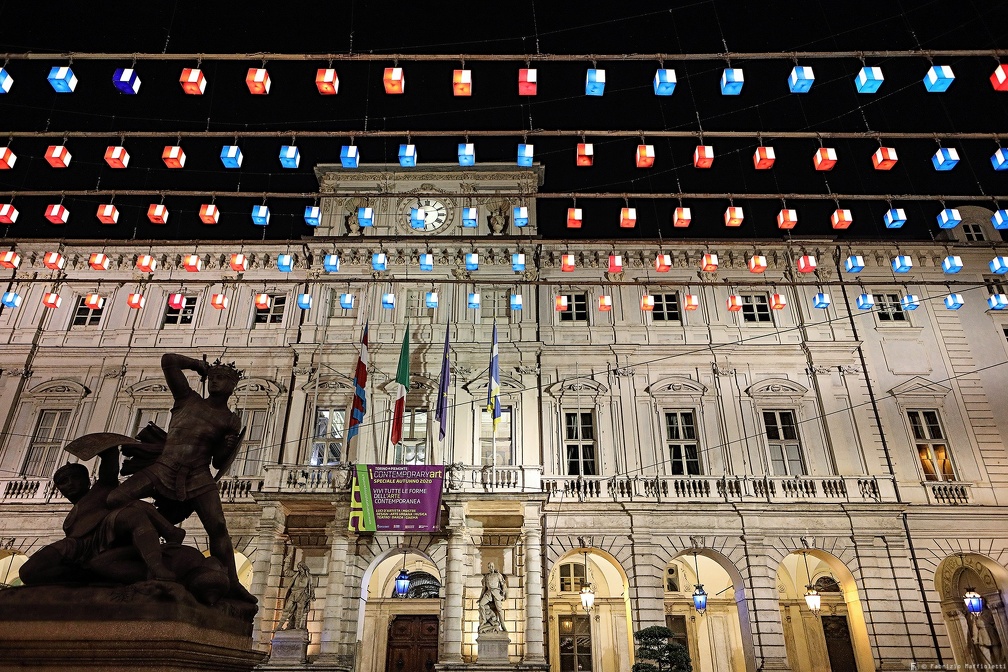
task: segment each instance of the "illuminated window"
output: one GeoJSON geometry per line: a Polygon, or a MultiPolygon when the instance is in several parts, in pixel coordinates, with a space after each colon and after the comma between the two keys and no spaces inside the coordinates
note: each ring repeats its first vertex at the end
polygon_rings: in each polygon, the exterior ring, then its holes
{"type": "Polygon", "coordinates": [[[314,432],[312,440],[312,448],[309,458],[309,464],[316,466],[337,464],[341,462],[345,428],[344,424],[345,408],[317,408],[315,415],[314,432]]]}
{"type": "Polygon", "coordinates": [[[938,415],[937,410],[912,410],[907,413],[916,447],[926,481],[952,481],[956,480],[949,450],[938,415]]]}
{"type": "Polygon", "coordinates": [[[496,431],[494,432],[491,416],[484,406],[481,412],[480,440],[483,465],[510,466],[514,464],[512,428],[512,406],[501,406],[501,414],[496,431]]]}
{"type": "Polygon", "coordinates": [[[560,592],[569,592],[580,593],[581,588],[586,584],[586,578],[585,565],[581,563],[567,563],[559,565],[560,592]]]}
{"type": "Polygon", "coordinates": [[[589,616],[572,614],[560,616],[558,620],[559,630],[559,650],[560,672],[589,672],[593,669],[592,660],[591,621],[589,616]]]}

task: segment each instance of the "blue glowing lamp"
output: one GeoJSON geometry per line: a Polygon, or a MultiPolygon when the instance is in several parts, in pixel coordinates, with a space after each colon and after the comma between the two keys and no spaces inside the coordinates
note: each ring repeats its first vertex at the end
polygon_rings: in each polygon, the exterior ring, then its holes
{"type": "Polygon", "coordinates": [[[886,227],[891,229],[900,228],[906,223],[907,218],[904,209],[900,208],[892,208],[885,213],[884,218],[884,223],[886,227]]]}
{"type": "Polygon", "coordinates": [[[660,68],[656,72],[653,82],[654,93],[658,96],[672,96],[677,82],[676,74],[674,69],[669,69],[660,68]]]}
{"type": "Polygon", "coordinates": [[[989,263],[989,268],[992,273],[1000,274],[1004,274],[1008,273],[1008,256],[995,256],[989,263]]]}
{"type": "Polygon", "coordinates": [[[962,219],[958,209],[948,208],[941,211],[937,217],[937,221],[941,229],[949,229],[954,228],[961,223],[962,219]]]}
{"type": "Polygon", "coordinates": [[[59,93],[69,93],[74,91],[77,84],[77,78],[70,67],[65,66],[63,67],[52,67],[47,78],[50,84],[55,91],[59,93]]]}
{"type": "Polygon", "coordinates": [[[347,292],[345,293],[341,293],[339,301],[342,309],[349,310],[353,308],[355,303],[355,296],[351,293],[347,292]]]}
{"type": "Polygon", "coordinates": [[[478,224],[478,207],[462,207],[462,226],[465,228],[475,228],[478,224]]]}
{"type": "Polygon", "coordinates": [[[409,572],[404,568],[399,573],[395,581],[395,589],[397,597],[401,598],[405,598],[408,592],[410,585],[410,579],[409,572]]]}
{"type": "Polygon", "coordinates": [[[948,171],[953,169],[959,161],[959,156],[956,148],[945,148],[943,147],[938,149],[936,153],[932,158],[932,163],[936,171],[948,171]]]}
{"type": "Polygon", "coordinates": [[[704,589],[702,584],[697,584],[692,596],[695,609],[699,614],[703,615],[707,607],[707,599],[708,595],[704,589]]]}
{"type": "Polygon", "coordinates": [[[416,207],[411,208],[410,217],[410,224],[411,228],[421,230],[425,228],[425,220],[426,212],[423,207],[416,207]]]}
{"type": "Polygon", "coordinates": [[[471,271],[478,270],[479,264],[479,257],[478,253],[473,252],[465,254],[465,266],[466,270],[471,271]]]}
{"type": "Polygon", "coordinates": [[[338,254],[328,254],[324,256],[323,265],[326,272],[331,273],[335,273],[339,271],[340,267],[340,260],[338,254]]]}
{"type": "Polygon", "coordinates": [[[990,220],[995,229],[1000,230],[1008,229],[1008,209],[1000,209],[994,213],[990,220]]]}
{"type": "Polygon", "coordinates": [[[5,68],[0,68],[0,94],[4,94],[9,92],[11,88],[13,80],[11,76],[5,68]]]}
{"type": "Polygon", "coordinates": [[[869,94],[873,94],[877,92],[884,81],[884,77],[881,68],[876,66],[864,66],[859,72],[855,79],[856,88],[859,93],[869,94]]]}
{"type": "Polygon", "coordinates": [[[522,310],[523,306],[523,298],[522,294],[511,294],[510,299],[510,309],[513,311],[518,311],[522,310]]]}
{"type": "Polygon", "coordinates": [[[471,166],[475,164],[475,151],[473,143],[458,143],[458,164],[461,166],[471,166]]]}
{"type": "Polygon", "coordinates": [[[990,295],[987,301],[990,309],[1000,311],[1008,308],[1008,295],[1001,293],[997,293],[990,295]]]}
{"type": "Polygon", "coordinates": [[[831,302],[830,296],[826,293],[821,292],[816,294],[813,298],[813,306],[818,309],[824,309],[828,308],[831,302]]]}
{"type": "Polygon", "coordinates": [[[9,291],[2,294],[2,306],[9,308],[18,308],[22,302],[22,297],[17,292],[9,291]]]}
{"type": "Polygon", "coordinates": [[[413,144],[400,144],[398,154],[399,160],[401,167],[416,167],[417,157],[416,146],[413,144]]]}
{"type": "Polygon", "coordinates": [[[383,253],[374,253],[372,256],[372,267],[374,271],[382,272],[387,270],[387,256],[383,253]]]}
{"type": "Polygon", "coordinates": [[[356,169],[359,165],[359,156],[358,147],[354,145],[341,147],[340,158],[342,167],[345,168],[356,169]]]}
{"type": "Polygon", "coordinates": [[[317,206],[306,206],[304,212],[304,219],[307,225],[315,227],[319,226],[321,221],[321,209],[317,206]]]}
{"type": "Polygon", "coordinates": [[[373,208],[367,207],[359,207],[357,212],[358,222],[361,227],[369,227],[373,226],[374,213],[373,208]]]}
{"type": "Polygon", "coordinates": [[[254,205],[252,211],[252,215],[251,215],[253,224],[261,226],[268,226],[270,219],[270,212],[268,207],[264,205],[254,205]]]}
{"type": "Polygon", "coordinates": [[[281,166],[286,169],[295,169],[299,167],[300,159],[300,155],[298,147],[291,145],[283,145],[280,150],[279,157],[281,166]]]}
{"type": "Polygon", "coordinates": [[[739,95],[742,90],[744,82],[743,70],[740,68],[725,68],[723,72],[720,82],[721,91],[722,95],[739,95]]]}
{"type": "Polygon", "coordinates": [[[437,292],[426,292],[425,297],[425,304],[427,308],[437,308],[438,306],[439,300],[437,292]]]}
{"type": "Polygon", "coordinates": [[[302,293],[298,295],[297,301],[298,307],[304,310],[309,310],[312,306],[312,296],[306,293],[302,293]]]}
{"type": "Polygon", "coordinates": [[[514,206],[512,214],[513,222],[514,226],[520,228],[529,225],[529,217],[528,208],[525,206],[514,206]]]}
{"type": "Polygon", "coordinates": [[[419,255],[419,264],[420,270],[425,272],[429,272],[433,270],[434,262],[433,253],[423,253],[419,255]]]}
{"type": "Polygon", "coordinates": [[[875,302],[873,295],[866,293],[861,293],[856,299],[856,305],[861,310],[870,310],[874,308],[875,302]]]}
{"type": "Polygon", "coordinates": [[[865,264],[863,256],[859,255],[849,255],[845,261],[845,268],[848,273],[858,273],[864,269],[865,264]]]}
{"type": "Polygon", "coordinates": [[[971,587],[969,587],[963,597],[964,605],[968,613],[976,615],[982,611],[983,605],[983,598],[971,587]]]}
{"type": "Polygon", "coordinates": [[[524,272],[526,267],[525,255],[522,253],[512,253],[512,270],[515,272],[524,272]]]}
{"type": "Polygon", "coordinates": [[[796,65],[792,70],[788,80],[790,93],[806,93],[810,90],[814,80],[814,76],[812,68],[808,66],[800,66],[796,65]]]}
{"type": "Polygon", "coordinates": [[[517,160],[517,165],[523,167],[531,167],[533,163],[534,149],[534,145],[522,143],[518,145],[517,160]]]}
{"type": "Polygon", "coordinates": [[[946,65],[932,65],[929,69],[923,81],[928,92],[943,92],[947,90],[955,78],[951,67],[946,65]]]}
{"type": "Polygon", "coordinates": [[[606,79],[605,70],[592,68],[587,71],[585,90],[586,95],[593,96],[602,96],[604,93],[606,79]]]}
{"type": "Polygon", "coordinates": [[[277,267],[280,272],[288,273],[292,271],[294,262],[292,254],[280,254],[277,258],[277,267]]]}
{"type": "Polygon", "coordinates": [[[912,294],[907,294],[900,298],[900,305],[904,311],[909,311],[916,310],[920,304],[919,296],[912,294]]]}
{"type": "Polygon", "coordinates": [[[955,274],[962,270],[963,264],[961,257],[954,255],[949,255],[942,262],[942,269],[945,274],[955,274]]]}
{"type": "Polygon", "coordinates": [[[907,273],[912,269],[913,265],[912,258],[908,255],[898,255],[891,260],[892,271],[896,273],[907,273]]]}
{"type": "Polygon", "coordinates": [[[392,293],[383,293],[381,299],[381,305],[383,309],[391,310],[395,308],[395,295],[392,293]]]}
{"type": "Polygon", "coordinates": [[[222,147],[220,158],[225,168],[232,169],[236,169],[241,167],[243,160],[243,155],[240,149],[237,145],[226,145],[222,147]]]}
{"type": "Polygon", "coordinates": [[[470,309],[478,310],[481,305],[481,298],[479,293],[472,292],[468,294],[468,299],[467,304],[470,309]]]}
{"type": "Polygon", "coordinates": [[[115,70],[113,77],[113,85],[121,92],[128,95],[137,95],[141,82],[135,70],[131,68],[120,68],[115,70]]]}
{"type": "Polygon", "coordinates": [[[957,293],[951,293],[945,297],[944,302],[947,309],[952,310],[959,310],[964,304],[964,300],[961,294],[957,293]]]}
{"type": "Polygon", "coordinates": [[[991,157],[991,162],[995,170],[998,171],[1008,170],[1008,151],[1004,148],[999,148],[991,157]]]}

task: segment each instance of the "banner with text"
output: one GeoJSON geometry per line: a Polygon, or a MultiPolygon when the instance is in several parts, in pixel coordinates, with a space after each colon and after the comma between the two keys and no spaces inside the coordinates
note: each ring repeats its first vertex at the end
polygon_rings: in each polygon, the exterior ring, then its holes
{"type": "Polygon", "coordinates": [[[431,532],[438,530],[441,497],[445,470],[444,466],[424,465],[420,466],[400,465],[370,465],[356,464],[351,489],[351,503],[348,530],[355,532],[396,531],[431,532]]]}

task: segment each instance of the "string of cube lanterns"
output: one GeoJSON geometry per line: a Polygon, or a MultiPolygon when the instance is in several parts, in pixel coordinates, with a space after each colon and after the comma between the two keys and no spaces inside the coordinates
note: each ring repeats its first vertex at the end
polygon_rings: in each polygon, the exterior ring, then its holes
{"type": "MultiPolygon", "coordinates": [[[[157,259],[148,253],[136,256],[135,270],[152,275],[159,269],[157,259]]],[[[912,256],[899,254],[891,259],[890,265],[894,274],[908,274],[914,266],[912,256]]],[[[64,270],[67,258],[58,252],[46,252],[42,258],[45,268],[56,271],[64,270]]],[[[813,274],[818,267],[815,255],[804,254],[796,260],[796,271],[801,274],[813,274]]],[[[188,272],[197,274],[203,270],[203,257],[196,253],[183,255],[181,266],[188,272]]],[[[947,255],[940,264],[945,275],[955,275],[963,269],[963,261],[958,255],[947,255]]],[[[0,252],[0,267],[16,271],[22,258],[16,250],[0,252]]],[[[852,254],[844,260],[843,267],[848,274],[856,275],[865,268],[864,256],[852,254]]],[[[746,265],[751,274],[762,274],[768,267],[766,255],[752,254],[746,265]]],[[[718,254],[709,252],[702,255],[698,269],[712,274],[719,269],[718,254]]],[[[88,264],[92,270],[107,271],[111,261],[106,253],[90,253],[88,264]]],[[[341,262],[339,254],[331,253],[323,256],[322,267],[327,275],[339,273],[341,262]]],[[[242,253],[233,253],[228,260],[230,269],[241,274],[248,270],[248,257],[242,253]]],[[[1008,310],[1008,295],[995,292],[988,297],[987,304],[990,310],[1008,310]]],[[[1008,274],[1008,256],[996,256],[987,264],[990,272],[1000,275],[1008,274]]],[[[672,255],[658,252],[654,261],[654,272],[665,273],[672,269],[672,255]]],[[[294,272],[295,257],[290,253],[277,255],[276,268],[283,273],[294,272]]],[[[43,294],[42,304],[49,309],[60,308],[62,299],[55,287],[43,294]]],[[[961,293],[951,292],[942,299],[947,310],[958,310],[966,303],[961,293]]],[[[387,272],[389,264],[386,252],[372,253],[371,268],[376,272],[387,272]]],[[[0,299],[3,307],[19,308],[23,297],[15,290],[8,290],[0,299]]],[[[134,309],[143,309],[146,303],[140,282],[136,292],[128,293],[127,304],[134,309]]],[[[864,311],[875,309],[875,300],[871,293],[863,292],[854,300],[858,309],[864,311]]],[[[417,259],[420,272],[433,272],[435,265],[434,254],[422,252],[417,259]]],[[[211,295],[211,306],[222,311],[229,306],[230,300],[224,289],[211,295]]],[[[95,290],[84,297],[85,305],[96,310],[104,307],[105,297],[95,290]]],[[[908,311],[916,310],[920,304],[920,296],[907,293],[900,298],[901,309],[908,311]]],[[[620,274],[624,269],[622,254],[609,254],[607,272],[620,274]]],[[[516,252],[511,255],[512,272],[523,273],[526,268],[525,253],[516,252]]],[[[470,252],[463,255],[466,271],[474,272],[479,270],[479,253],[470,252]]],[[[694,311],[699,307],[699,295],[682,293],[683,310],[694,311]]],[[[783,310],[787,305],[786,295],[773,291],[769,302],[772,310],[783,310]]],[[[740,294],[730,294],[726,303],[727,311],[741,311],[745,302],[740,294]]],[[[254,302],[258,310],[269,310],[272,300],[268,292],[256,293],[254,302]]],[[[813,298],[812,306],[826,310],[831,304],[830,294],[820,291],[813,298]]],[[[566,253],[561,256],[561,272],[573,272],[576,267],[575,254],[566,253]]],[[[339,302],[342,309],[353,309],[356,296],[349,290],[340,294],[339,302]]],[[[310,310],[314,302],[310,292],[298,293],[297,306],[303,310],[310,310]]],[[[395,292],[384,292],[381,298],[381,308],[392,310],[397,305],[395,292]]],[[[647,312],[654,311],[655,299],[653,295],[646,293],[641,297],[640,310],[647,312]]],[[[557,294],[554,303],[555,311],[568,311],[569,301],[567,294],[557,294]]],[[[598,298],[598,310],[604,312],[612,310],[612,295],[604,294],[598,298]]],[[[522,310],[524,304],[522,293],[511,293],[510,308],[514,311],[522,310]]],[[[184,304],[184,293],[173,293],[169,299],[168,306],[179,310],[184,304]]],[[[427,308],[438,308],[438,293],[432,290],[424,295],[427,308]]],[[[469,292],[467,298],[468,308],[480,309],[480,292],[469,292]]]]}

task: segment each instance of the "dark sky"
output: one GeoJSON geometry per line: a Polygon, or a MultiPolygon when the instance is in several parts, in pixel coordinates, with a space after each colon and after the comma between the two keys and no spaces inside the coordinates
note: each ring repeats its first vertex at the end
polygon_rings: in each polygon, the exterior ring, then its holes
{"type": "MultiPolygon", "coordinates": [[[[43,159],[46,146],[61,139],[14,138],[9,146],[19,156],[14,170],[0,172],[0,191],[14,191],[19,220],[5,229],[7,238],[296,238],[312,232],[303,222],[304,199],[271,199],[272,222],[266,230],[251,225],[250,210],[262,198],[226,196],[235,192],[314,192],[313,165],[338,160],[341,138],[299,138],[301,169],[281,170],[277,154],[291,138],[239,139],[245,162],[240,170],[225,170],[218,156],[227,140],[185,137],[192,131],[332,131],[397,130],[402,137],[356,139],[364,164],[396,161],[397,148],[410,130],[422,162],[453,162],[466,130],[563,130],[575,133],[565,137],[532,137],[537,160],[546,166],[544,192],[734,193],[748,215],[744,227],[725,230],[721,217],[728,199],[692,200],[692,227],[673,230],[669,217],[677,199],[637,199],[638,228],[624,233],[616,225],[622,199],[580,200],[585,227],[574,233],[563,226],[568,200],[539,201],[540,232],[554,238],[655,237],[779,237],[774,218],[781,201],[745,201],[745,193],[944,194],[953,207],[956,195],[1003,195],[1008,208],[1008,171],[995,172],[989,161],[998,144],[991,138],[940,142],[959,151],[961,162],[951,172],[936,172],[929,162],[944,134],[1008,132],[1008,92],[995,92],[988,79],[999,61],[991,54],[933,60],[953,67],[957,79],[946,94],[927,94],[921,81],[930,64],[927,57],[869,58],[866,63],[884,68],[886,80],[877,96],[857,95],[852,80],[862,64],[859,59],[804,58],[817,77],[809,94],[788,93],[791,58],[731,62],[746,72],[741,96],[721,96],[718,82],[725,60],[676,60],[679,54],[859,50],[1008,50],[1008,3],[1004,2],[804,2],[716,3],[539,2],[515,3],[272,3],[262,8],[208,2],[52,3],[0,3],[0,38],[15,85],[0,100],[2,131],[107,131],[107,138],[68,138],[71,168],[55,171],[43,159]],[[251,96],[244,83],[245,71],[263,60],[202,60],[209,85],[205,96],[185,96],[178,83],[179,72],[196,61],[139,60],[135,66],[142,80],[139,96],[120,95],[110,83],[114,69],[131,66],[132,58],[72,61],[79,83],[74,94],[56,94],[45,80],[50,67],[69,63],[67,58],[28,60],[15,56],[24,52],[398,54],[408,80],[405,96],[385,95],[380,72],[394,61],[335,61],[341,86],[338,96],[320,96],[314,86],[315,71],[327,60],[265,61],[273,83],[269,96],[251,96]],[[692,167],[693,138],[650,138],[658,156],[651,170],[633,167],[636,138],[586,137],[596,148],[593,168],[574,168],[576,132],[593,129],[702,131],[756,131],[778,154],[774,170],[755,171],[751,161],[757,138],[707,140],[717,152],[712,170],[692,167]],[[94,218],[97,205],[108,197],[66,197],[71,221],[60,228],[43,220],[44,207],[60,198],[31,196],[31,190],[205,190],[217,192],[222,221],[215,228],[200,224],[197,215],[202,198],[166,197],[170,224],[156,227],[145,218],[148,204],[161,198],[117,196],[120,224],[104,227],[94,218]],[[604,97],[585,97],[584,77],[591,60],[538,62],[540,89],[535,98],[518,97],[515,77],[522,60],[466,62],[474,76],[472,97],[451,96],[451,73],[459,61],[410,61],[409,54],[591,54],[608,75],[604,97]],[[877,140],[832,140],[841,160],[830,173],[811,169],[817,139],[774,139],[775,131],[865,131],[934,133],[924,140],[892,139],[901,161],[891,172],[875,171],[870,162],[877,140]],[[657,98],[650,87],[657,60],[606,61],[605,54],[664,53],[679,79],[674,96],[657,98]],[[131,160],[128,170],[112,170],[103,161],[104,150],[124,131],[157,131],[162,137],[125,139],[131,160]],[[168,170],[161,160],[161,149],[179,138],[189,160],[182,171],[168,170]],[[458,131],[458,136],[424,137],[424,130],[458,131]]],[[[901,231],[884,230],[881,220],[886,201],[849,201],[855,223],[841,238],[931,238],[940,202],[907,200],[895,202],[910,218],[901,231]]],[[[787,201],[800,214],[795,236],[829,235],[833,201],[787,201]]],[[[474,137],[478,161],[514,161],[518,137],[474,137]]]]}

